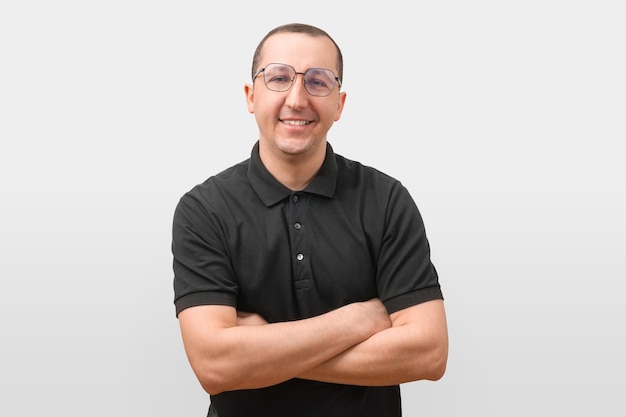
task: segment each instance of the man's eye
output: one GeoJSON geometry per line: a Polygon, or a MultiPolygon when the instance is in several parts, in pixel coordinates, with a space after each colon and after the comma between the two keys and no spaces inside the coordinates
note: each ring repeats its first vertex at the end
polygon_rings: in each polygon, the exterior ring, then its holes
{"type": "Polygon", "coordinates": [[[325,81],[321,79],[310,79],[308,80],[307,81],[307,85],[317,88],[323,88],[327,87],[327,85],[325,81]]]}
{"type": "Polygon", "coordinates": [[[287,83],[291,82],[291,79],[289,77],[283,76],[274,76],[270,78],[268,82],[275,83],[287,83]]]}

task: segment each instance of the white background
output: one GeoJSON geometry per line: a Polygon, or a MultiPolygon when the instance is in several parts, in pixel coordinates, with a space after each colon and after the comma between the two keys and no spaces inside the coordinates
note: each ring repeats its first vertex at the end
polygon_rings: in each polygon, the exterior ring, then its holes
{"type": "Polygon", "coordinates": [[[279,24],[298,21],[320,26],[333,36],[344,52],[347,101],[343,117],[328,134],[336,152],[388,172],[407,185],[422,212],[446,299],[450,336],[449,370],[440,382],[413,382],[402,386],[406,416],[623,416],[626,311],[624,304],[626,205],[624,154],[626,102],[625,15],[620,1],[529,1],[343,2],[75,1],[13,1],[0,4],[0,282],[0,416],[205,416],[208,400],[187,364],[174,314],[170,244],[171,217],[179,197],[196,183],[247,157],[256,138],[256,124],[244,105],[243,84],[248,82],[252,55],[261,36],[279,24]]]}

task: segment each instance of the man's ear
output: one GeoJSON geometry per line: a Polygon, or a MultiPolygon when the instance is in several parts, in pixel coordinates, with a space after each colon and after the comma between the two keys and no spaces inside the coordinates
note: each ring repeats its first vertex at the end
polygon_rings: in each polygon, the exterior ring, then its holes
{"type": "Polygon", "coordinates": [[[334,121],[338,121],[340,119],[344,106],[347,95],[347,93],[345,92],[340,92],[339,96],[338,103],[337,111],[335,116],[334,121]]]}
{"type": "Polygon", "coordinates": [[[245,84],[244,87],[244,91],[247,105],[249,113],[254,114],[254,107],[253,103],[254,99],[254,85],[252,84],[245,84]]]}

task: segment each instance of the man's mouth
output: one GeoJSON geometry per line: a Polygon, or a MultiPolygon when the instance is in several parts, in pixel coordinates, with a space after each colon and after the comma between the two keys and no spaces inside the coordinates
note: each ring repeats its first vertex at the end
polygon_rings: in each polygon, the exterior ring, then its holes
{"type": "Polygon", "coordinates": [[[280,120],[284,123],[289,125],[298,126],[303,126],[312,123],[311,121],[303,120],[280,120]]]}

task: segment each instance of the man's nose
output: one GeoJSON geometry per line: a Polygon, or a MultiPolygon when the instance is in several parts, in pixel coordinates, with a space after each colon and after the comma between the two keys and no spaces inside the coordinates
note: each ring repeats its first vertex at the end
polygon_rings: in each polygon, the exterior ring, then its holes
{"type": "Polygon", "coordinates": [[[295,108],[300,107],[305,104],[308,99],[308,93],[306,90],[304,83],[304,74],[300,73],[296,73],[293,83],[288,93],[286,102],[289,107],[295,108]]]}

